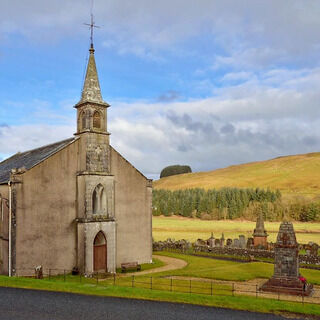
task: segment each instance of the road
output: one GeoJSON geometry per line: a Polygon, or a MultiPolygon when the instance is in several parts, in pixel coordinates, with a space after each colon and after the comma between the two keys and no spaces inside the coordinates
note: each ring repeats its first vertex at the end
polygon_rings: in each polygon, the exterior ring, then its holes
{"type": "Polygon", "coordinates": [[[108,319],[117,320],[140,320],[144,319],[161,320],[189,320],[193,319],[202,320],[208,319],[213,320],[244,320],[280,320],[285,318],[275,315],[255,313],[218,308],[171,303],[118,298],[89,296],[65,293],[20,289],[0,287],[0,320],[82,320],[86,319],[95,320],[104,320],[108,319]]]}

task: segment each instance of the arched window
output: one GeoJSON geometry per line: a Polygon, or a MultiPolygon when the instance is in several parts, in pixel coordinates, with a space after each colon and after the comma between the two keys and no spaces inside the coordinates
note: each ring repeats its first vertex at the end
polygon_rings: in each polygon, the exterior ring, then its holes
{"type": "Polygon", "coordinates": [[[101,128],[101,117],[99,112],[97,111],[95,111],[93,115],[93,127],[96,128],[101,128]]]}
{"type": "Polygon", "coordinates": [[[90,112],[89,110],[83,110],[81,114],[80,115],[81,126],[82,130],[87,129],[89,128],[90,112]]]}
{"type": "Polygon", "coordinates": [[[86,116],[85,112],[82,112],[80,116],[81,123],[82,129],[86,129],[87,125],[86,124],[87,120],[86,122],[86,116]]]}
{"type": "Polygon", "coordinates": [[[95,187],[95,188],[92,195],[92,210],[93,214],[104,213],[106,212],[106,194],[104,189],[102,185],[100,184],[95,187]]]}

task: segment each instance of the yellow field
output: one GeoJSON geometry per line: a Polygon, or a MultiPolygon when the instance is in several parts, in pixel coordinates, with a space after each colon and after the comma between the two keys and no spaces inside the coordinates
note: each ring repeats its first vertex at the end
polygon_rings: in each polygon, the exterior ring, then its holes
{"type": "Polygon", "coordinates": [[[258,187],[262,188],[279,189],[282,193],[287,195],[298,194],[310,197],[320,197],[320,153],[305,154],[292,156],[282,157],[266,161],[256,162],[233,166],[208,172],[202,172],[179,175],[163,178],[154,182],[154,188],[159,189],[168,189],[172,190],[192,188],[198,187],[207,189],[214,188],[230,187],[247,188],[254,188],[258,187]]]}
{"type": "MultiPolygon", "coordinates": [[[[153,217],[153,237],[155,241],[164,240],[168,238],[181,239],[186,239],[192,242],[199,238],[204,239],[208,239],[213,231],[215,238],[221,237],[223,231],[225,238],[235,238],[242,234],[247,237],[251,237],[256,223],[249,221],[224,220],[214,221],[206,221],[194,218],[170,217],[161,217],[153,217]]],[[[320,244],[320,223],[312,223],[294,222],[294,227],[297,239],[299,243],[307,243],[310,241],[320,244]]],[[[281,222],[266,222],[265,226],[268,233],[268,241],[275,242],[280,223],[281,222]]]]}

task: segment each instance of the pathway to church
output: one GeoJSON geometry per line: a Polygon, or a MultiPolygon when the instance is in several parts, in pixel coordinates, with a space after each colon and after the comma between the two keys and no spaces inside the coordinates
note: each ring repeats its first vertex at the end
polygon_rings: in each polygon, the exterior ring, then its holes
{"type": "Polygon", "coordinates": [[[147,270],[139,272],[127,273],[126,273],[120,276],[128,277],[126,276],[136,275],[138,276],[148,274],[161,272],[179,269],[183,268],[187,266],[187,262],[181,259],[174,258],[165,256],[161,256],[157,255],[152,257],[155,258],[165,263],[165,265],[161,267],[147,270]]]}

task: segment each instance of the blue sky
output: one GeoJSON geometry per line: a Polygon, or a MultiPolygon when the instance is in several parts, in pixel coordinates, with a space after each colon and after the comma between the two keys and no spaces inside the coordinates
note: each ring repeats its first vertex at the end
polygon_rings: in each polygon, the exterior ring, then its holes
{"type": "MultiPolygon", "coordinates": [[[[95,33],[96,59],[103,97],[112,107],[108,109],[108,123],[112,145],[148,177],[156,178],[163,167],[172,164],[189,164],[194,171],[210,170],[234,164],[267,159],[283,155],[320,151],[320,19],[320,1],[270,0],[223,1],[207,0],[198,1],[180,0],[155,2],[145,0],[95,1],[93,10],[97,24],[102,26],[95,33]]],[[[24,2],[16,0],[2,0],[0,6],[2,14],[0,25],[0,157],[5,158],[16,152],[33,148],[69,137],[75,132],[75,110],[72,106],[79,101],[89,44],[89,30],[82,24],[90,20],[91,0],[73,0],[46,2],[35,0],[24,2]]]]}

